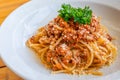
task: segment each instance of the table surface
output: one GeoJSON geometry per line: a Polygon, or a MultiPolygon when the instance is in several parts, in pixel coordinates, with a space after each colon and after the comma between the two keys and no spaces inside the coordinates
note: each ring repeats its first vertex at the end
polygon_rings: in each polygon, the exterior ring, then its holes
{"type": "MultiPolygon", "coordinates": [[[[29,1],[30,0],[0,0],[0,24],[2,24],[2,23],[7,16],[14,10],[21,5],[29,1]]],[[[4,63],[0,57],[0,80],[24,80],[22,78],[17,75],[7,67],[4,63]]]]}

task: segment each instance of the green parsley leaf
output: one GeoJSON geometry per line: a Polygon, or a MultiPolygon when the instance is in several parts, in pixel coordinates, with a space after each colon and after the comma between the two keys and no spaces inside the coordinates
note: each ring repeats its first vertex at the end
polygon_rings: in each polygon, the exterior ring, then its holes
{"type": "Polygon", "coordinates": [[[81,24],[90,24],[92,16],[92,10],[88,7],[90,6],[85,6],[85,8],[81,9],[83,8],[75,8],[73,7],[69,4],[62,4],[61,9],[57,12],[59,12],[59,16],[61,16],[64,20],[68,22],[69,20],[73,18],[75,23],[76,22],[77,22],[81,24]]]}

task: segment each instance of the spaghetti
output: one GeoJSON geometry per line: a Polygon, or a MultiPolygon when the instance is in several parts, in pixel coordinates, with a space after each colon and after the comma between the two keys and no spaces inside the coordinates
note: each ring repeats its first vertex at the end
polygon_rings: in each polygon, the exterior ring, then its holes
{"type": "Polygon", "coordinates": [[[62,17],[58,16],[48,24],[45,26],[38,29],[37,33],[28,40],[27,39],[26,45],[30,48],[34,50],[37,55],[41,60],[42,63],[48,68],[53,70],[53,73],[60,73],[79,74],[90,74],[99,75],[103,74],[99,71],[97,70],[104,66],[109,65],[113,62],[116,56],[116,48],[111,41],[112,41],[112,37],[108,34],[108,32],[106,28],[100,24],[100,19],[97,17],[93,15],[92,16],[91,23],[89,24],[80,24],[76,22],[73,21],[73,19],[70,19],[70,21],[66,22],[62,17]]]}

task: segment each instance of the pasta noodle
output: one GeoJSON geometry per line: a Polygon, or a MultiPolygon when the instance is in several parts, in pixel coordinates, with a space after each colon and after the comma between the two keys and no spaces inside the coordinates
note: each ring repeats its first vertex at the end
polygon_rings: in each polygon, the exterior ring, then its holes
{"type": "Polygon", "coordinates": [[[46,26],[42,27],[39,29],[38,30],[35,35],[34,35],[29,39],[27,40],[26,45],[30,48],[34,50],[37,55],[41,60],[42,63],[48,68],[53,70],[52,73],[62,73],[77,74],[82,75],[80,74],[85,74],[102,75],[102,72],[98,71],[101,67],[109,65],[114,61],[117,54],[117,50],[115,45],[112,42],[112,38],[108,33],[107,28],[105,27],[100,24],[100,19],[97,17],[93,15],[92,18],[91,22],[88,26],[88,24],[83,25],[83,24],[74,23],[72,19],[69,21],[68,22],[64,21],[64,19],[59,16],[58,16],[48,24],[46,26]]]}

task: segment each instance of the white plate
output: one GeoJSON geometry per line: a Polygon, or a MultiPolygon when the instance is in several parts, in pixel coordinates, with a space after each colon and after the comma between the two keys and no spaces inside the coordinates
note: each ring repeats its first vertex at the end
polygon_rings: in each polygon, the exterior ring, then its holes
{"type": "MultiPolygon", "coordinates": [[[[103,24],[108,27],[112,35],[116,37],[117,38],[116,42],[118,47],[118,53],[120,52],[120,43],[120,10],[117,9],[104,4],[105,5],[102,4],[90,1],[81,1],[71,1],[67,2],[69,0],[59,1],[61,0],[57,1],[45,0],[43,1],[38,0],[32,1],[31,1],[14,11],[5,21],[2,25],[0,32],[0,50],[1,56],[2,58],[9,68],[10,68],[19,75],[25,79],[30,80],[54,80],[113,80],[120,79],[120,58],[118,58],[117,59],[114,64],[109,67],[106,67],[101,70],[104,72],[104,76],[100,77],[89,75],[79,76],[63,74],[54,74],[56,75],[50,74],[50,70],[48,70],[40,63],[31,50],[26,47],[25,42],[31,35],[33,35],[39,26],[42,26],[46,24],[51,20],[57,15],[57,11],[60,7],[61,3],[65,2],[65,3],[69,3],[74,6],[77,7],[82,7],[86,5],[88,5],[92,8],[94,13],[97,15],[102,17],[102,24],[103,24]]],[[[120,54],[117,56],[120,57],[120,54]]]]}

